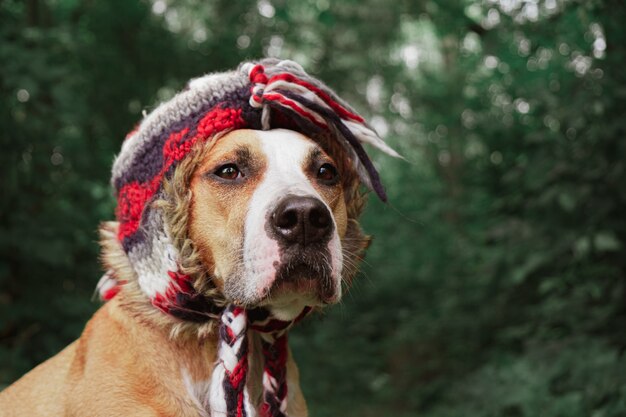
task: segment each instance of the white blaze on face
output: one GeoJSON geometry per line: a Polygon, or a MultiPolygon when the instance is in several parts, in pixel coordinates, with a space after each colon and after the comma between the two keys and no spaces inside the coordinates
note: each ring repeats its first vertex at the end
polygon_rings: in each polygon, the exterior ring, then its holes
{"type": "MultiPolygon", "coordinates": [[[[256,131],[267,162],[267,167],[262,180],[251,198],[245,223],[243,252],[245,293],[248,299],[258,299],[264,296],[274,282],[276,275],[276,267],[280,262],[279,244],[267,234],[267,223],[278,202],[287,195],[314,197],[323,202],[331,214],[331,209],[317,191],[304,171],[308,156],[317,145],[299,133],[287,130],[256,131]]],[[[340,240],[335,223],[333,234],[328,244],[331,266],[331,276],[336,288],[337,302],[341,294],[340,276],[343,262],[340,240]]],[[[296,294],[288,299],[278,300],[272,306],[282,311],[274,312],[286,319],[293,312],[297,315],[305,305],[317,300],[302,300],[296,294]]]]}

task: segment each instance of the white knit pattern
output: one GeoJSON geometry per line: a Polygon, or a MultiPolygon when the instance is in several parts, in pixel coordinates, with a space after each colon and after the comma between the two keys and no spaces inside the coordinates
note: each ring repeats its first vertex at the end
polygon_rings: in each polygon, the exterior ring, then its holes
{"type": "Polygon", "coordinates": [[[170,282],[168,271],[178,271],[178,262],[179,256],[178,252],[172,243],[172,240],[162,213],[160,209],[156,209],[150,211],[142,226],[147,231],[147,235],[151,238],[147,245],[136,245],[128,254],[129,259],[137,275],[139,285],[142,290],[148,297],[153,298],[157,293],[164,294],[170,282]]]}

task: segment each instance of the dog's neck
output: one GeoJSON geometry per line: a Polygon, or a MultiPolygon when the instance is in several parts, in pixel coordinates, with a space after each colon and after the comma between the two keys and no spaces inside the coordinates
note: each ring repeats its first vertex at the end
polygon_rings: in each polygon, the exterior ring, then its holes
{"type": "MultiPolygon", "coordinates": [[[[177,396],[183,396],[188,407],[197,409],[198,415],[208,415],[211,380],[218,354],[219,332],[217,325],[200,337],[190,332],[183,332],[172,335],[171,329],[148,318],[136,315],[124,291],[122,291],[104,306],[108,314],[138,350],[137,356],[144,363],[137,366],[150,370],[152,378],[157,378],[159,384],[165,386],[177,396]]],[[[262,386],[254,381],[261,381],[263,369],[263,362],[260,336],[254,332],[250,332],[250,344],[248,380],[248,390],[252,404],[258,407],[262,400],[262,386]]]]}
{"type": "MultiPolygon", "coordinates": [[[[214,326],[201,336],[190,332],[173,333],[172,328],[145,318],[133,311],[132,292],[123,289],[105,305],[118,322],[122,322],[136,340],[135,345],[146,346],[146,357],[163,361],[168,369],[163,372],[164,384],[176,384],[199,414],[208,416],[211,410],[226,410],[226,416],[234,411],[232,404],[242,404],[247,411],[236,415],[249,415],[252,409],[261,410],[263,415],[270,416],[284,415],[287,409],[304,411],[293,415],[306,415],[306,407],[299,387],[297,370],[289,352],[286,338],[288,329],[296,320],[287,322],[276,319],[265,310],[258,309],[249,311],[230,305],[223,314],[221,327],[214,326]],[[265,383],[266,379],[273,381],[270,387],[265,383]],[[232,362],[231,358],[237,358],[236,363],[232,362]],[[235,383],[236,378],[243,382],[235,383]]],[[[304,317],[311,310],[306,307],[297,319],[304,317]]]]}

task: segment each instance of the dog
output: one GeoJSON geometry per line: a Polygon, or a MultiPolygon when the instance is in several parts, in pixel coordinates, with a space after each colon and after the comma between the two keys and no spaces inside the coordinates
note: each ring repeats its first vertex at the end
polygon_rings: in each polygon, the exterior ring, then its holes
{"type": "MultiPolygon", "coordinates": [[[[105,222],[101,227],[102,259],[107,272],[100,291],[108,301],[93,316],[78,339],[54,357],[41,364],[0,393],[0,416],[185,416],[308,416],[307,408],[298,379],[298,370],[286,342],[287,329],[314,309],[339,302],[357,272],[357,266],[371,240],[361,230],[357,220],[364,206],[363,179],[363,160],[358,164],[352,148],[339,140],[336,129],[316,129],[308,136],[301,127],[274,127],[262,106],[275,98],[270,74],[290,74],[289,82],[302,87],[305,74],[297,64],[263,61],[240,69],[255,87],[241,90],[253,109],[259,104],[258,124],[243,113],[249,107],[227,110],[223,102],[194,119],[195,130],[176,126],[158,146],[163,148],[157,167],[150,170],[135,161],[154,154],[145,137],[156,122],[148,117],[133,138],[126,141],[115,163],[113,183],[118,197],[117,222],[105,222]],[[220,128],[209,135],[201,129],[206,119],[220,128]],[[195,140],[201,133],[212,140],[195,140]],[[148,176],[150,181],[135,180],[148,176]]],[[[305,85],[345,119],[350,109],[329,101],[332,92],[322,94],[309,84],[305,85]]],[[[217,75],[191,84],[185,99],[214,86],[217,75]]],[[[354,131],[358,139],[365,129],[345,122],[344,138],[354,131]]],[[[301,108],[314,108],[330,121],[335,119],[303,98],[301,108]]],[[[173,105],[159,112],[168,116],[173,105]]]]}

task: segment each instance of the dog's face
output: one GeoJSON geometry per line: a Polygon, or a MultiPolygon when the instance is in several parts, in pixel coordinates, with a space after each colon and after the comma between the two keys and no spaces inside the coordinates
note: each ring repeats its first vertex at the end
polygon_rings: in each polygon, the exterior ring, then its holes
{"type": "Polygon", "coordinates": [[[215,283],[229,300],[244,306],[266,306],[279,318],[290,319],[299,313],[305,305],[323,305],[337,302],[341,297],[341,281],[343,261],[342,244],[348,225],[348,220],[343,188],[338,165],[312,140],[296,132],[279,129],[267,131],[236,130],[219,139],[206,155],[195,172],[191,183],[192,199],[189,227],[190,237],[215,283]]]}

